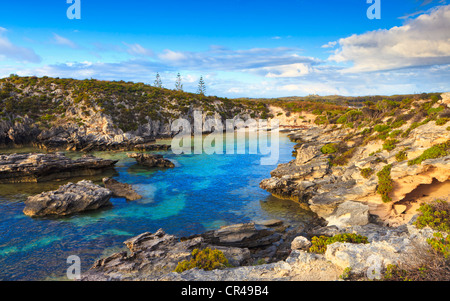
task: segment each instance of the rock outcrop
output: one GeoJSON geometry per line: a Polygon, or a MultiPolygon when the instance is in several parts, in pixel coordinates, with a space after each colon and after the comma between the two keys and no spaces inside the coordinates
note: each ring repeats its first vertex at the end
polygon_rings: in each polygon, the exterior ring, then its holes
{"type": "Polygon", "coordinates": [[[270,192],[275,196],[293,200],[302,204],[333,225],[341,227],[367,224],[372,216],[376,216],[387,225],[395,226],[407,223],[415,213],[420,202],[438,198],[446,199],[450,197],[448,191],[450,183],[450,155],[425,160],[419,164],[408,164],[408,161],[421,155],[426,150],[438,144],[442,144],[450,139],[450,133],[445,126],[438,125],[433,120],[421,123],[406,122],[393,132],[397,134],[405,132],[404,137],[398,135],[393,148],[386,147],[386,140],[376,139],[378,132],[374,131],[372,139],[362,134],[363,132],[339,126],[332,127],[312,126],[306,129],[293,130],[289,136],[292,141],[296,142],[296,159],[281,165],[271,172],[271,178],[261,181],[260,187],[270,192]],[[377,191],[379,184],[377,173],[389,164],[392,166],[390,173],[392,189],[389,193],[390,202],[384,202],[377,191]],[[399,161],[397,156],[402,150],[408,158],[399,161]],[[328,152],[321,148],[331,145],[328,152]],[[337,156],[338,148],[344,149],[337,156]]]}
{"type": "Polygon", "coordinates": [[[118,182],[118,181],[111,178],[103,178],[102,180],[105,186],[105,187],[113,192],[114,196],[119,197],[123,197],[130,201],[132,201],[137,200],[142,198],[142,196],[137,193],[130,184],[122,183],[118,182]]]}
{"type": "Polygon", "coordinates": [[[38,182],[82,176],[88,176],[98,174],[108,169],[113,168],[117,161],[113,160],[107,160],[88,155],[86,155],[81,158],[74,160],[67,157],[62,153],[29,153],[27,154],[22,154],[0,155],[0,183],[38,182]]]}
{"type": "MultiPolygon", "coordinates": [[[[420,264],[420,258],[419,253],[427,250],[426,240],[433,236],[434,231],[429,228],[418,230],[411,222],[406,225],[394,228],[371,224],[340,229],[333,226],[315,228],[302,236],[298,236],[291,241],[291,251],[284,259],[268,263],[251,266],[253,253],[247,248],[211,245],[207,237],[214,233],[218,234],[220,229],[213,231],[205,237],[201,235],[181,240],[160,230],[155,233],[145,233],[125,241],[130,253],[124,251],[99,260],[93,265],[91,269],[82,275],[83,281],[126,280],[177,281],[338,281],[345,270],[350,270],[353,276],[379,280],[388,264],[401,264],[406,262],[420,264]],[[210,271],[195,269],[185,271],[181,273],[172,272],[179,261],[190,259],[190,252],[195,248],[201,249],[207,247],[222,250],[234,267],[210,271]],[[311,244],[309,236],[323,234],[355,233],[366,236],[368,240],[367,244],[344,243],[338,242],[328,245],[325,254],[311,253],[307,251],[311,244]]],[[[223,229],[225,233],[233,233],[232,229],[247,229],[252,227],[240,225],[233,225],[223,229]]]]}
{"type": "MultiPolygon", "coordinates": [[[[423,259],[418,253],[422,252],[429,255],[426,239],[432,237],[434,231],[428,228],[419,230],[410,223],[397,228],[382,227],[372,224],[347,228],[345,232],[359,234],[368,237],[368,244],[342,243],[338,242],[328,245],[325,254],[317,254],[306,251],[310,244],[309,240],[302,236],[292,242],[293,246],[296,246],[285,260],[254,266],[246,266],[209,271],[194,269],[179,273],[172,272],[150,280],[181,281],[307,281],[333,281],[340,280],[345,270],[349,270],[351,274],[366,279],[380,279],[387,266],[391,264],[395,265],[408,263],[412,266],[423,263],[423,259]]],[[[331,226],[330,229],[321,229],[325,232],[337,232],[331,226]]]]}
{"type": "Polygon", "coordinates": [[[90,181],[83,180],[75,184],[71,183],[61,186],[55,191],[44,192],[34,196],[28,197],[25,203],[25,207],[23,211],[25,215],[33,217],[54,216],[64,216],[91,210],[95,210],[104,207],[111,206],[110,198],[113,194],[110,190],[94,184],[90,181]]]}
{"type": "Polygon", "coordinates": [[[154,154],[138,153],[128,153],[127,156],[131,158],[135,158],[138,163],[147,167],[157,167],[164,168],[175,167],[175,164],[171,161],[167,159],[166,159],[161,155],[154,154]]]}
{"type": "Polygon", "coordinates": [[[161,229],[154,233],[143,233],[124,242],[129,252],[123,251],[97,261],[88,272],[82,275],[82,279],[87,281],[96,280],[155,280],[172,272],[180,261],[191,259],[191,254],[194,249],[203,249],[207,247],[222,251],[232,266],[239,266],[251,264],[260,259],[267,259],[275,255],[277,246],[281,246],[282,240],[282,232],[260,225],[250,223],[226,226],[219,229],[186,238],[180,238],[166,233],[161,229]]]}

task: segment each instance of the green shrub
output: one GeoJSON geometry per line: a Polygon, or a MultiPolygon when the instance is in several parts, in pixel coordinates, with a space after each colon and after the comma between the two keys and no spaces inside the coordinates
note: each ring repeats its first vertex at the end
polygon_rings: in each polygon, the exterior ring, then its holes
{"type": "Polygon", "coordinates": [[[374,127],[374,131],[381,133],[383,133],[388,131],[392,128],[390,126],[386,125],[377,125],[374,127]]]}
{"type": "Polygon", "coordinates": [[[383,145],[383,149],[390,151],[392,151],[396,146],[396,145],[399,141],[396,139],[387,139],[383,145]]]}
{"type": "Polygon", "coordinates": [[[444,117],[442,118],[440,118],[436,120],[436,125],[441,126],[445,125],[445,123],[446,125],[449,120],[450,122],[450,118],[444,117]]]}
{"type": "Polygon", "coordinates": [[[399,120],[395,122],[390,126],[395,129],[396,128],[398,128],[404,125],[407,122],[404,120],[399,120]]]}
{"type": "Polygon", "coordinates": [[[365,168],[361,170],[361,175],[366,179],[368,179],[374,172],[374,170],[373,169],[369,167],[370,168],[365,168]]]}
{"type": "Polygon", "coordinates": [[[345,233],[343,234],[339,234],[332,237],[320,236],[321,237],[314,236],[311,240],[312,245],[309,249],[309,252],[314,253],[324,254],[326,252],[327,246],[331,244],[336,242],[359,243],[368,244],[368,238],[364,236],[357,234],[353,234],[345,233]]]}
{"type": "Polygon", "coordinates": [[[336,144],[327,144],[325,145],[321,148],[321,152],[324,154],[332,154],[337,152],[338,151],[337,148],[336,144]]]}
{"type": "Polygon", "coordinates": [[[418,228],[421,229],[427,226],[435,230],[441,231],[450,232],[450,205],[448,202],[441,200],[436,200],[429,204],[421,204],[418,210],[420,213],[416,220],[413,224],[418,228]]]}
{"type": "Polygon", "coordinates": [[[434,233],[434,237],[432,238],[427,239],[427,242],[435,252],[441,255],[447,260],[450,256],[450,235],[448,235],[444,236],[442,233],[438,232],[434,233]]]}
{"type": "Polygon", "coordinates": [[[392,165],[390,164],[384,167],[381,171],[377,173],[378,179],[377,193],[381,195],[383,202],[387,203],[388,202],[392,201],[392,200],[389,195],[393,188],[393,182],[390,175],[392,165]]]}
{"type": "Polygon", "coordinates": [[[209,271],[215,269],[223,268],[229,266],[228,260],[221,251],[217,250],[212,250],[209,248],[205,248],[204,250],[194,249],[192,253],[193,258],[189,261],[185,260],[178,263],[177,267],[175,268],[175,272],[181,273],[182,272],[190,269],[197,268],[209,271]]]}
{"type": "Polygon", "coordinates": [[[395,156],[397,162],[402,162],[406,160],[407,158],[407,154],[406,150],[401,150],[403,151],[399,151],[395,156]]]}
{"type": "Polygon", "coordinates": [[[408,161],[408,165],[413,165],[420,164],[425,160],[430,159],[434,159],[442,157],[444,157],[450,154],[450,140],[446,141],[446,142],[432,146],[432,147],[426,150],[418,157],[412,160],[408,161]]]}
{"type": "Polygon", "coordinates": [[[402,134],[404,132],[401,130],[396,130],[392,131],[389,135],[390,138],[395,138],[402,134]]]}

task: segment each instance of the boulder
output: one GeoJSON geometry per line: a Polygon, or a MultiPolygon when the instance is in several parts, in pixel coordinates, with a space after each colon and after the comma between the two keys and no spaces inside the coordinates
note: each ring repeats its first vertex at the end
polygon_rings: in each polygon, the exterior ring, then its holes
{"type": "Polygon", "coordinates": [[[281,234],[273,230],[263,226],[257,225],[254,223],[249,223],[245,224],[238,224],[220,227],[220,229],[206,232],[202,235],[206,242],[214,245],[223,246],[236,247],[253,248],[270,246],[281,239],[281,234]]]}
{"type": "Polygon", "coordinates": [[[299,236],[295,238],[294,239],[291,243],[291,249],[294,250],[308,250],[309,248],[312,244],[306,237],[302,236],[299,236]]]}
{"type": "Polygon", "coordinates": [[[128,153],[127,156],[131,158],[135,158],[138,163],[143,165],[147,167],[163,167],[161,168],[170,167],[175,167],[174,163],[167,159],[166,159],[162,157],[164,156],[155,154],[135,153],[128,153]]]}
{"type": "Polygon", "coordinates": [[[25,203],[25,207],[23,211],[25,215],[33,217],[41,217],[50,215],[63,216],[90,210],[94,210],[111,205],[110,198],[113,194],[110,190],[94,184],[90,181],[83,180],[75,184],[71,183],[61,186],[55,191],[44,192],[34,196],[28,197],[25,203]]]}
{"type": "Polygon", "coordinates": [[[119,197],[123,197],[130,201],[137,200],[142,198],[142,196],[135,192],[135,191],[130,184],[122,183],[121,183],[114,179],[110,178],[103,178],[102,180],[105,186],[105,187],[113,192],[115,196],[119,197]]]}
{"type": "Polygon", "coordinates": [[[338,206],[334,212],[328,217],[326,219],[328,222],[328,226],[336,226],[340,228],[352,226],[361,226],[365,225],[369,223],[369,206],[363,204],[359,202],[346,201],[338,206]]]}

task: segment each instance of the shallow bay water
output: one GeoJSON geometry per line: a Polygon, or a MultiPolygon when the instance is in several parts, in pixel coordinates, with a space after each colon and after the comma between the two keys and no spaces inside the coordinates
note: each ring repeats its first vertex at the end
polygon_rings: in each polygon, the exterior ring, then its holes
{"type": "MultiPolygon", "coordinates": [[[[127,157],[125,152],[94,152],[93,155],[107,159],[119,160],[114,170],[92,177],[85,178],[100,184],[102,177],[110,176],[121,182],[132,184],[136,191],[144,197],[139,201],[127,201],[122,198],[112,198],[112,207],[62,218],[31,218],[23,215],[24,202],[28,196],[55,189],[68,182],[76,182],[84,178],[74,178],[56,182],[38,183],[0,184],[0,280],[63,280],[69,265],[66,261],[68,256],[76,255],[81,258],[82,272],[90,268],[96,259],[124,249],[123,241],[144,232],[154,232],[161,228],[167,233],[179,236],[187,236],[218,228],[225,225],[271,219],[280,219],[290,224],[306,221],[313,217],[297,204],[291,201],[277,199],[259,187],[260,180],[270,177],[270,173],[279,164],[292,160],[292,144],[285,134],[280,134],[279,145],[279,161],[273,165],[260,165],[261,154],[211,154],[186,154],[176,155],[171,152],[156,152],[175,162],[176,167],[167,169],[150,169],[137,164],[135,160],[127,157]]],[[[31,148],[0,150],[0,153],[22,153],[39,151],[31,148]]],[[[65,152],[68,157],[80,157],[81,153],[65,152]]]]}

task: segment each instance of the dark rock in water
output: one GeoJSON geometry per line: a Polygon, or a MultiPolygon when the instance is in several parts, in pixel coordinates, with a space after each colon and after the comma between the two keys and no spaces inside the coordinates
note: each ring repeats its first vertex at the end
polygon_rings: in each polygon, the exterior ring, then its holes
{"type": "Polygon", "coordinates": [[[125,183],[121,183],[111,178],[103,178],[102,180],[105,185],[105,187],[113,192],[115,196],[119,197],[123,197],[130,201],[137,200],[142,198],[142,196],[135,192],[131,185],[125,183]]]}
{"type": "Polygon", "coordinates": [[[43,153],[31,153],[27,154],[22,154],[0,155],[0,183],[39,182],[81,176],[91,176],[102,172],[107,169],[113,168],[118,161],[111,160],[107,160],[86,155],[81,158],[74,160],[68,158],[62,153],[45,154],[43,153]]]}
{"type": "Polygon", "coordinates": [[[282,235],[275,231],[264,226],[256,225],[253,223],[248,223],[246,224],[239,224],[221,227],[220,229],[207,232],[201,235],[206,241],[214,245],[252,248],[268,246],[280,240],[282,235]]]}
{"type": "Polygon", "coordinates": [[[167,159],[163,158],[163,156],[161,155],[152,154],[138,153],[129,153],[126,155],[131,158],[135,158],[138,163],[148,167],[175,167],[174,163],[167,159]]]}
{"type": "Polygon", "coordinates": [[[132,148],[142,151],[154,151],[165,150],[169,150],[171,147],[171,145],[165,144],[157,144],[153,143],[149,142],[151,143],[146,143],[134,145],[132,148]]]}
{"type": "Polygon", "coordinates": [[[107,206],[111,206],[110,198],[113,194],[110,190],[94,184],[90,181],[83,180],[75,184],[71,183],[61,186],[55,191],[44,192],[38,195],[29,197],[25,202],[26,206],[23,211],[25,215],[33,217],[39,217],[51,215],[64,216],[85,211],[98,209],[107,206]]]}

